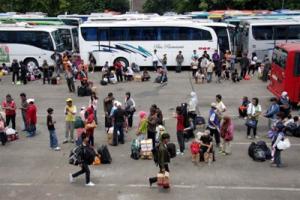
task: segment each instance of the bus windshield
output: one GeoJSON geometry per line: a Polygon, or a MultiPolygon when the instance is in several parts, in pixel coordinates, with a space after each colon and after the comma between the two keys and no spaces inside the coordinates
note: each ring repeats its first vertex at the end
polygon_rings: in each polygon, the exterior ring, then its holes
{"type": "Polygon", "coordinates": [[[64,50],[64,46],[63,43],[61,39],[58,31],[54,31],[51,33],[55,43],[56,49],[56,51],[61,52],[65,51],[64,50]]]}
{"type": "Polygon", "coordinates": [[[224,51],[229,50],[231,49],[229,44],[229,40],[228,36],[227,29],[226,27],[221,27],[211,26],[211,28],[213,28],[215,30],[218,40],[219,47],[222,52],[226,52],[224,51]]]}
{"type": "Polygon", "coordinates": [[[72,28],[73,40],[75,49],[78,53],[79,49],[79,45],[78,34],[78,29],[76,28],[72,28]]]}
{"type": "Polygon", "coordinates": [[[62,40],[64,46],[66,50],[71,51],[72,51],[72,40],[71,33],[70,29],[58,29],[60,36],[62,40]]]}
{"type": "Polygon", "coordinates": [[[272,61],[281,68],[285,69],[287,60],[288,53],[284,50],[279,48],[275,48],[273,54],[273,56],[272,61]]]}

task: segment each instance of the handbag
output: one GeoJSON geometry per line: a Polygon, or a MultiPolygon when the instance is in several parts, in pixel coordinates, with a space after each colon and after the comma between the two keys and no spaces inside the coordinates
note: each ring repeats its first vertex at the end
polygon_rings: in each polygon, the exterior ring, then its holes
{"type": "Polygon", "coordinates": [[[254,128],[257,126],[257,121],[252,119],[247,119],[245,125],[249,127],[254,128]]]}
{"type": "Polygon", "coordinates": [[[288,138],[284,138],[284,140],[280,140],[277,145],[277,148],[280,150],[285,150],[289,148],[290,148],[291,144],[288,138]]]}

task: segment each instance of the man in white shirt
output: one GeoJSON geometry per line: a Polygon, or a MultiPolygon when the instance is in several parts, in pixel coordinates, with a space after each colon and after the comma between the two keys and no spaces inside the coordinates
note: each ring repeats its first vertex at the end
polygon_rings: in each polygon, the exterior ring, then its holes
{"type": "Polygon", "coordinates": [[[217,96],[216,94],[216,106],[218,114],[218,115],[222,116],[222,112],[223,114],[227,109],[225,105],[222,101],[222,97],[219,93],[217,96]]]}
{"type": "Polygon", "coordinates": [[[154,52],[152,56],[152,61],[154,70],[156,71],[158,66],[159,58],[157,54],[157,50],[155,49],[154,48],[154,52]]]}

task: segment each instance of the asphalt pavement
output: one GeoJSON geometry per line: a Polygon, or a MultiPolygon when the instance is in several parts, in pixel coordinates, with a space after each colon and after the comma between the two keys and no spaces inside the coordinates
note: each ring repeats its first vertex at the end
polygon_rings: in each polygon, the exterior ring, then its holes
{"type": "MultiPolygon", "coordinates": [[[[59,142],[64,140],[64,114],[65,98],[72,97],[77,109],[88,104],[89,97],[79,97],[75,94],[69,93],[65,81],[60,85],[43,85],[41,80],[30,82],[26,85],[12,85],[10,76],[4,77],[0,83],[0,101],[4,100],[6,94],[10,93],[20,107],[19,93],[25,92],[29,98],[34,98],[38,109],[38,135],[32,138],[26,138],[25,134],[20,131],[22,127],[21,114],[19,109],[17,115],[17,128],[21,139],[0,147],[0,199],[7,200],[12,199],[29,200],[68,199],[135,200],[169,199],[176,200],[194,199],[213,200],[246,200],[250,199],[261,200],[275,200],[279,199],[298,200],[300,196],[300,175],[299,171],[300,161],[298,153],[300,149],[300,139],[291,137],[292,148],[282,152],[283,168],[271,168],[269,162],[255,162],[248,157],[248,146],[253,140],[246,139],[246,132],[245,121],[238,118],[237,110],[243,96],[258,97],[263,110],[266,111],[272,94],[267,90],[267,84],[262,82],[255,77],[251,80],[234,83],[230,81],[225,81],[221,84],[213,82],[209,84],[196,84],[190,80],[191,74],[186,71],[179,74],[170,71],[168,84],[163,87],[152,82],[128,82],[105,86],[99,85],[101,74],[97,72],[90,75],[96,86],[99,99],[98,116],[100,123],[95,132],[95,143],[97,147],[108,142],[104,128],[103,106],[102,102],[107,93],[112,91],[117,100],[124,102],[125,92],[130,91],[137,105],[137,111],[148,111],[151,105],[155,103],[160,107],[164,115],[167,130],[171,135],[171,141],[177,145],[176,138],[176,120],[173,116],[176,106],[188,101],[190,92],[194,89],[198,96],[201,115],[207,118],[211,102],[215,101],[215,94],[221,94],[224,102],[228,109],[225,113],[233,117],[235,126],[235,133],[232,145],[232,155],[226,156],[216,153],[216,161],[209,166],[203,162],[195,166],[191,161],[191,156],[187,148],[184,156],[178,155],[170,164],[171,190],[163,190],[154,186],[150,189],[147,178],[156,175],[158,169],[151,160],[131,160],[130,155],[130,141],[135,137],[135,133],[138,122],[137,113],[134,118],[134,126],[126,136],[126,144],[115,147],[109,146],[113,161],[110,165],[91,166],[91,180],[95,183],[95,187],[85,187],[85,176],[78,177],[75,183],[69,183],[68,174],[76,171],[80,168],[68,164],[68,155],[74,144],[61,144],[62,150],[58,152],[49,149],[49,135],[46,125],[46,109],[51,106],[54,110],[54,118],[57,122],[56,126],[59,142]]],[[[261,117],[259,123],[258,133],[260,139],[270,143],[267,137],[267,120],[261,117]]],[[[155,75],[151,73],[153,81],[155,75]]]]}

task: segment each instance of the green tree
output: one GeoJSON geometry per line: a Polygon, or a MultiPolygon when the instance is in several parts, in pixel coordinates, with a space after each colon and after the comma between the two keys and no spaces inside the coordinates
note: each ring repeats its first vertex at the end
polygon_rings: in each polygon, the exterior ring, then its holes
{"type": "Polygon", "coordinates": [[[129,11],[129,0],[106,0],[105,3],[105,9],[107,9],[119,12],[124,13],[127,11],[129,11]]]}
{"type": "Polygon", "coordinates": [[[162,14],[166,12],[175,11],[176,5],[177,0],[175,2],[172,0],[147,0],[143,6],[144,13],[145,12],[146,12],[162,14]]]}

